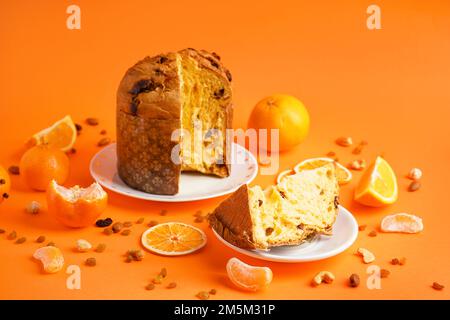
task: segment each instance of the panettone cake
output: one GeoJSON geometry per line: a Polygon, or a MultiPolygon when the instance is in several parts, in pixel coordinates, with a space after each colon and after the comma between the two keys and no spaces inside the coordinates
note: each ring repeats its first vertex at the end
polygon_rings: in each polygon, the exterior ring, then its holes
{"type": "Polygon", "coordinates": [[[186,49],[175,53],[170,53],[144,58],[127,71],[119,86],[117,96],[117,158],[118,174],[125,183],[133,188],[154,194],[171,195],[178,193],[180,171],[192,171],[224,177],[230,176],[231,140],[226,131],[232,124],[232,105],[231,74],[222,64],[217,54],[193,49],[186,49]]]}
{"type": "Polygon", "coordinates": [[[338,197],[339,189],[336,177],[334,164],[328,164],[318,168],[303,171],[284,177],[279,183],[264,190],[258,185],[250,188],[244,185],[219,205],[209,217],[210,224],[215,231],[227,241],[239,247],[249,249],[268,249],[276,246],[300,244],[317,234],[331,234],[333,224],[338,212],[338,197]]]}

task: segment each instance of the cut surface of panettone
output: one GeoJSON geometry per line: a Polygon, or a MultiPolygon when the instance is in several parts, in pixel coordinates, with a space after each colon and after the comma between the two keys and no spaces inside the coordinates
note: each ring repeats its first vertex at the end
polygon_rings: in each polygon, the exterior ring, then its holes
{"type": "Polygon", "coordinates": [[[328,164],[321,167],[309,170],[304,170],[285,178],[278,184],[264,190],[257,185],[249,189],[245,184],[231,196],[219,205],[210,216],[210,223],[217,233],[229,242],[239,247],[249,249],[268,249],[272,247],[288,245],[297,245],[309,239],[317,234],[329,234],[338,212],[338,198],[339,188],[335,173],[335,164],[328,164]]]}

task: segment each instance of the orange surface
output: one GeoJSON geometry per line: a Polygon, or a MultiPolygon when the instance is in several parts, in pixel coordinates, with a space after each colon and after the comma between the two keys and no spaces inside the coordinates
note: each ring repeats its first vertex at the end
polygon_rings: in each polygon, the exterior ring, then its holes
{"type": "MultiPolygon", "coordinates": [[[[355,140],[366,139],[369,143],[360,156],[370,162],[379,154],[384,155],[398,175],[400,194],[397,204],[381,209],[366,208],[351,201],[352,193],[361,173],[355,173],[355,179],[341,190],[342,204],[351,210],[359,222],[369,226],[348,251],[328,260],[299,264],[268,263],[242,256],[223,246],[212,234],[205,223],[198,224],[208,235],[208,244],[200,252],[182,257],[162,257],[148,253],[142,262],[124,263],[121,255],[129,249],[138,248],[140,235],[146,225],[135,225],[130,236],[104,236],[98,228],[68,229],[51,220],[45,208],[45,195],[27,189],[17,176],[13,176],[11,197],[0,205],[0,227],[27,237],[28,241],[20,245],[7,240],[5,235],[0,235],[0,298],[68,299],[162,299],[193,298],[201,290],[218,289],[215,298],[260,299],[332,299],[450,298],[450,215],[448,210],[450,143],[450,89],[450,3],[446,1],[376,1],[382,10],[382,30],[369,31],[366,27],[366,9],[371,1],[260,1],[247,2],[237,1],[76,1],[82,11],[82,30],[67,30],[65,10],[72,1],[24,1],[3,1],[0,5],[0,163],[6,167],[18,163],[25,142],[31,135],[69,113],[76,122],[82,123],[86,117],[100,117],[100,126],[84,128],[75,145],[77,153],[71,156],[71,173],[67,185],[78,184],[86,186],[92,182],[88,169],[89,160],[99,149],[96,145],[104,128],[112,138],[115,133],[115,94],[117,86],[126,69],[144,56],[187,47],[203,48],[216,51],[233,73],[235,94],[235,128],[245,126],[253,105],[268,94],[280,92],[296,95],[307,107],[311,117],[311,133],[301,146],[281,156],[280,170],[292,167],[306,157],[321,156],[333,149],[344,164],[357,157],[333,142],[338,136],[349,135],[355,140]],[[66,290],[67,274],[42,275],[38,264],[30,256],[39,245],[32,241],[41,234],[57,244],[64,252],[67,265],[78,264],[82,268],[81,290],[66,290]],[[252,265],[269,266],[274,272],[274,281],[266,291],[254,294],[237,291],[226,278],[226,261],[234,255],[252,265]],[[351,273],[359,273],[364,283],[366,267],[354,253],[358,247],[366,247],[375,253],[377,264],[390,270],[392,276],[382,281],[382,290],[369,290],[363,285],[356,289],[347,287],[346,280],[351,273]],[[396,212],[409,212],[423,217],[425,230],[419,235],[380,234],[373,238],[366,235],[376,228],[384,215],[396,212]],[[168,270],[168,282],[177,281],[177,289],[160,288],[148,292],[144,288],[163,266],[168,270]],[[108,245],[105,253],[74,253],[75,241],[81,238],[108,245]],[[406,191],[409,181],[404,177],[414,165],[423,170],[422,188],[413,194],[406,191]],[[322,270],[332,271],[337,277],[333,284],[312,288],[308,285],[315,273],[322,270]],[[44,204],[42,212],[33,216],[24,212],[25,205],[34,199],[44,204]],[[405,266],[390,266],[389,259],[404,256],[408,260],[405,266]],[[97,257],[97,267],[85,267],[83,261],[90,256],[97,257]],[[448,286],[439,292],[429,288],[434,280],[448,286]]],[[[183,204],[168,204],[135,200],[110,192],[109,206],[103,216],[123,221],[145,217],[147,223],[151,220],[193,222],[196,209],[208,213],[224,198],[183,204]],[[166,216],[159,216],[160,209],[169,210],[166,216]]],[[[265,185],[273,182],[274,176],[258,176],[256,182],[265,185]]]]}

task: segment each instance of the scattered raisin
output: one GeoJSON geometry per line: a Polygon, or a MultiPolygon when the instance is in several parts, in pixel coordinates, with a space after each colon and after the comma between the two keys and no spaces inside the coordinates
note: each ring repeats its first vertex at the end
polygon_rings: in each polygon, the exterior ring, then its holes
{"type": "Polygon", "coordinates": [[[132,222],[130,221],[125,221],[127,222],[123,222],[123,227],[126,228],[130,228],[132,226],[132,222]]]}
{"type": "Polygon", "coordinates": [[[66,152],[69,154],[74,154],[78,151],[76,149],[72,147],[69,151],[66,152]]]}
{"type": "Polygon", "coordinates": [[[104,252],[104,251],[106,248],[106,244],[102,243],[98,244],[95,250],[96,252],[100,253],[104,252]]]}
{"type": "Polygon", "coordinates": [[[151,221],[147,224],[148,227],[152,227],[157,225],[159,223],[157,221],[153,220],[151,221]]]}
{"type": "Polygon", "coordinates": [[[394,265],[404,265],[406,262],[406,258],[404,257],[399,259],[398,258],[394,258],[391,260],[391,264],[394,265]]]}
{"type": "Polygon", "coordinates": [[[106,135],[107,131],[104,129],[100,131],[101,136],[102,135],[106,135]]]}
{"type": "Polygon", "coordinates": [[[336,156],[336,153],[334,151],[330,151],[325,155],[328,157],[332,157],[336,156]]]}
{"type": "Polygon", "coordinates": [[[209,292],[209,294],[214,295],[218,292],[217,291],[216,289],[211,289],[209,292]]]}
{"type": "Polygon", "coordinates": [[[440,291],[444,289],[445,287],[444,285],[440,284],[437,282],[433,282],[432,287],[434,289],[438,291],[440,291]]]}
{"type": "Polygon", "coordinates": [[[121,235],[126,236],[130,235],[131,234],[131,230],[130,229],[126,229],[122,231],[121,234],[121,235]]]}
{"type": "Polygon", "coordinates": [[[47,246],[51,246],[55,247],[56,246],[55,242],[52,241],[48,243],[47,246]]]}
{"type": "Polygon", "coordinates": [[[4,229],[0,229],[0,234],[4,234],[6,231],[4,229]]]}
{"type": "Polygon", "coordinates": [[[17,244],[21,244],[25,242],[26,242],[26,238],[24,237],[22,237],[18,239],[14,242],[17,244]]]}
{"type": "Polygon", "coordinates": [[[205,300],[209,299],[210,295],[208,292],[204,291],[199,291],[201,292],[197,293],[196,297],[201,300],[205,300]]]}
{"type": "Polygon", "coordinates": [[[113,220],[111,218],[107,218],[105,219],[100,219],[96,221],[96,226],[99,227],[107,227],[112,224],[113,220]]]}
{"type": "Polygon", "coordinates": [[[8,199],[9,198],[9,194],[7,193],[3,193],[2,197],[5,199],[8,199]]]}
{"type": "Polygon", "coordinates": [[[143,217],[139,218],[136,222],[136,224],[142,224],[144,222],[144,218],[143,217]]]}
{"type": "Polygon", "coordinates": [[[0,185],[2,185],[6,183],[5,179],[0,179],[0,185]]]}
{"type": "Polygon", "coordinates": [[[112,231],[115,233],[117,233],[121,231],[123,227],[123,224],[119,222],[117,222],[113,224],[112,227],[112,231]]]}
{"type": "Polygon", "coordinates": [[[204,218],[199,216],[195,218],[194,221],[196,223],[202,223],[204,220],[204,218]]]}
{"type": "Polygon", "coordinates": [[[360,283],[360,279],[358,275],[356,274],[352,274],[349,278],[349,283],[350,287],[358,287],[360,283]]]}
{"type": "Polygon", "coordinates": [[[382,278],[386,278],[390,275],[390,271],[386,269],[381,269],[380,272],[380,277],[382,278]]]}
{"type": "Polygon", "coordinates": [[[136,250],[129,250],[127,253],[127,257],[131,257],[131,259],[135,261],[139,261],[143,260],[144,254],[142,250],[138,249],[136,250]]]}
{"type": "Polygon", "coordinates": [[[90,125],[91,126],[95,126],[99,124],[99,120],[98,118],[94,118],[90,117],[91,118],[88,118],[85,120],[86,124],[90,125]]]}
{"type": "Polygon", "coordinates": [[[13,175],[19,175],[20,173],[20,168],[17,166],[13,165],[8,168],[8,172],[13,175]]]}
{"type": "Polygon", "coordinates": [[[162,277],[161,275],[157,275],[153,280],[152,278],[152,283],[155,284],[161,284],[162,282],[162,277]]]}
{"type": "Polygon", "coordinates": [[[358,228],[359,231],[364,231],[366,229],[367,225],[359,225],[358,228]]]}
{"type": "Polygon", "coordinates": [[[155,287],[156,286],[152,283],[148,284],[145,288],[147,290],[153,290],[155,287]]]}
{"type": "Polygon", "coordinates": [[[101,147],[110,144],[111,140],[110,138],[106,137],[98,141],[97,146],[101,147]]]}
{"type": "Polygon", "coordinates": [[[171,289],[176,288],[177,284],[174,282],[172,282],[167,285],[167,289],[171,289]]]}
{"type": "Polygon", "coordinates": [[[167,270],[166,268],[162,268],[159,274],[161,277],[165,278],[167,275],[167,270]]]}
{"type": "Polygon", "coordinates": [[[37,243],[43,243],[45,240],[46,239],[45,236],[41,236],[43,235],[39,236],[36,240],[37,243]]]}
{"type": "Polygon", "coordinates": [[[376,237],[377,235],[377,234],[376,230],[372,230],[369,234],[368,232],[368,236],[371,237],[376,237]]]}
{"type": "Polygon", "coordinates": [[[92,257],[87,259],[86,258],[85,265],[88,266],[96,266],[96,258],[92,257]]]}
{"type": "Polygon", "coordinates": [[[112,228],[105,228],[103,231],[104,234],[109,236],[109,234],[110,236],[113,232],[112,228]]]}
{"type": "Polygon", "coordinates": [[[258,205],[260,208],[263,204],[263,201],[260,199],[258,199],[258,205]]]}
{"type": "Polygon", "coordinates": [[[167,210],[166,209],[162,209],[160,212],[160,215],[163,216],[167,215],[167,210]]]}
{"type": "Polygon", "coordinates": [[[75,127],[77,132],[80,132],[82,129],[82,125],[81,125],[77,123],[75,123],[75,127]]]}
{"type": "Polygon", "coordinates": [[[417,181],[412,181],[408,188],[409,193],[410,192],[414,192],[420,189],[421,185],[421,183],[420,182],[416,180],[417,181]]]}

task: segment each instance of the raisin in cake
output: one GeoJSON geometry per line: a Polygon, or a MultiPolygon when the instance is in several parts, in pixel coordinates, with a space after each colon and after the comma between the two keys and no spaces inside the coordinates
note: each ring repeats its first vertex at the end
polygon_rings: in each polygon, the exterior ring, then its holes
{"type": "Polygon", "coordinates": [[[264,190],[258,185],[251,188],[244,185],[219,205],[209,217],[209,222],[213,229],[227,241],[239,247],[249,249],[266,249],[277,246],[299,244],[318,234],[330,234],[338,212],[338,197],[339,189],[336,177],[334,164],[328,164],[321,167],[309,170],[304,170],[286,177],[278,184],[264,190]]]}
{"type": "Polygon", "coordinates": [[[231,74],[221,63],[217,54],[191,49],[186,49],[178,52],[144,58],[128,70],[120,83],[117,95],[117,157],[118,174],[125,183],[133,188],[154,194],[171,195],[178,193],[180,171],[194,171],[224,177],[230,176],[230,167],[231,141],[226,131],[232,124],[232,105],[231,74]]]}

